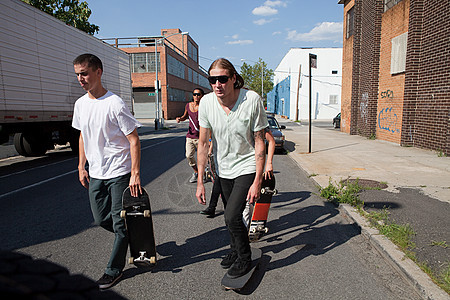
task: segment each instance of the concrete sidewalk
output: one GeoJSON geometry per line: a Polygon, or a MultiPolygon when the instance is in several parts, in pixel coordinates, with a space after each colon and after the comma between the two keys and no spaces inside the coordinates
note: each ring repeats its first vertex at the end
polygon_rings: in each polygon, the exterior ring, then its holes
{"type": "MultiPolygon", "coordinates": [[[[411,205],[407,203],[396,208],[396,213],[408,219],[404,214],[410,214],[411,221],[415,218],[426,219],[431,223],[439,218],[441,223],[433,224],[441,234],[440,238],[449,236],[450,188],[450,157],[439,157],[438,153],[412,147],[402,147],[392,143],[379,140],[370,140],[360,136],[347,134],[331,128],[312,127],[311,153],[308,153],[309,145],[308,125],[304,125],[300,123],[279,119],[280,123],[285,124],[287,128],[283,131],[286,137],[286,148],[291,158],[316,181],[319,186],[324,187],[328,186],[331,179],[334,184],[346,179],[358,179],[371,180],[388,184],[387,192],[398,193],[403,188],[417,189],[422,194],[427,195],[426,200],[439,202],[434,211],[421,212],[417,215],[411,213],[411,205]]],[[[340,205],[342,213],[360,226],[363,233],[374,245],[411,283],[425,299],[450,299],[449,295],[434,284],[428,276],[413,262],[405,257],[403,253],[392,243],[374,229],[351,207],[347,205],[340,205]]],[[[444,258],[443,264],[450,262],[449,249],[438,249],[444,258]]],[[[423,228],[412,227],[416,233],[427,233],[428,225],[419,225],[423,228]]],[[[427,210],[434,209],[427,206],[427,210]]],[[[416,224],[429,224],[419,222],[416,224]]],[[[433,252],[428,254],[433,257],[433,252]]]]}
{"type": "Polygon", "coordinates": [[[374,180],[387,183],[391,192],[400,187],[416,188],[433,198],[450,203],[450,157],[438,157],[437,152],[410,147],[402,147],[392,143],[379,140],[370,140],[364,137],[343,133],[337,130],[316,127],[312,127],[312,153],[308,153],[308,126],[294,122],[290,122],[288,128],[284,132],[287,140],[293,142],[294,146],[288,145],[291,157],[309,174],[317,174],[313,178],[322,187],[328,186],[330,176],[334,182],[349,178],[361,178],[374,180]]]}

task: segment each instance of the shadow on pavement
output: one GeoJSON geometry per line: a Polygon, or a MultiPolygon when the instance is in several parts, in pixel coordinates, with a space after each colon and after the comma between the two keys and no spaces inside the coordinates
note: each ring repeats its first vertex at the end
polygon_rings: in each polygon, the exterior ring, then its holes
{"type": "Polygon", "coordinates": [[[17,252],[7,251],[0,251],[0,293],[4,299],[127,299],[110,290],[106,291],[100,291],[95,281],[82,275],[71,275],[67,269],[61,266],[45,260],[35,260],[31,257],[17,252]]]}

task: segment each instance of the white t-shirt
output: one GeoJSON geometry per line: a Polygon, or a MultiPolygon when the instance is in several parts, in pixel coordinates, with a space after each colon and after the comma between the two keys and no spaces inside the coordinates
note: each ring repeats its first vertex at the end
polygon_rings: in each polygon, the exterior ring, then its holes
{"type": "Polygon", "coordinates": [[[105,95],[97,99],[92,99],[86,94],[78,99],[75,104],[72,127],[81,131],[84,143],[84,149],[89,165],[89,176],[98,179],[109,179],[124,175],[131,172],[131,164],[130,145],[126,136],[133,132],[136,128],[142,125],[136,120],[120,97],[108,91],[105,95]]]}
{"type": "Polygon", "coordinates": [[[199,123],[201,127],[211,129],[212,131],[213,144],[216,162],[216,170],[220,178],[234,179],[239,176],[254,173],[256,172],[255,148],[254,132],[260,131],[268,126],[267,117],[263,105],[262,100],[256,92],[249,90],[241,89],[237,102],[228,115],[225,112],[219,103],[217,97],[214,92],[205,95],[200,102],[199,111],[199,123]]]}

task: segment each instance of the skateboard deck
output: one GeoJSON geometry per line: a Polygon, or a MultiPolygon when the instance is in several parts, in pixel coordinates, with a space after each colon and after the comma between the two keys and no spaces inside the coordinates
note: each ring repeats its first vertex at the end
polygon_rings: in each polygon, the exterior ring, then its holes
{"type": "Polygon", "coordinates": [[[215,178],[215,170],[214,157],[212,154],[208,156],[208,158],[207,163],[205,169],[205,175],[206,181],[209,181],[214,182],[215,178]]]}
{"type": "Polygon", "coordinates": [[[250,242],[254,242],[259,240],[262,236],[268,232],[268,228],[266,227],[269,210],[271,204],[272,198],[277,192],[275,188],[275,177],[272,175],[270,179],[263,179],[260,199],[256,202],[254,207],[252,216],[249,227],[249,238],[250,242]]]}
{"type": "Polygon", "coordinates": [[[251,253],[252,265],[250,271],[244,275],[236,278],[230,278],[226,273],[223,278],[221,282],[222,287],[226,290],[234,290],[238,291],[240,290],[245,286],[252,276],[254,272],[260,261],[261,255],[262,257],[262,253],[261,249],[257,248],[251,248],[251,253]]]}
{"type": "Polygon", "coordinates": [[[129,239],[130,251],[131,255],[128,262],[137,266],[148,266],[156,264],[156,250],[153,226],[151,208],[148,194],[143,187],[142,189],[143,193],[137,197],[132,197],[128,186],[123,193],[122,200],[122,209],[120,216],[125,219],[129,239]]]}

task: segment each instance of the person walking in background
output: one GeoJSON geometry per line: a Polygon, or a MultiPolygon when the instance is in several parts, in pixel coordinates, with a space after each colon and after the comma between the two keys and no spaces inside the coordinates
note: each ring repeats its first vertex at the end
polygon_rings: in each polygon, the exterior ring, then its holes
{"type": "Polygon", "coordinates": [[[264,130],[268,126],[268,122],[261,98],[257,93],[243,88],[244,80],[236,71],[233,65],[227,59],[221,58],[214,61],[208,71],[208,79],[214,91],[206,95],[199,106],[199,116],[200,132],[198,148],[198,166],[199,170],[196,196],[200,204],[206,205],[205,190],[203,179],[203,174],[207,159],[210,135],[212,134],[213,145],[216,162],[216,169],[224,198],[225,214],[225,221],[230,237],[231,250],[221,263],[222,268],[229,268],[227,273],[229,277],[234,278],[247,274],[251,267],[251,251],[247,229],[242,220],[242,214],[247,200],[252,204],[260,197],[260,193],[265,157],[264,130]]]}
{"type": "Polygon", "coordinates": [[[186,105],[184,113],[181,117],[176,118],[177,123],[189,119],[189,127],[188,132],[186,136],[186,157],[190,166],[191,166],[194,172],[189,180],[189,182],[193,183],[197,182],[198,170],[197,163],[195,158],[195,154],[198,146],[199,133],[198,110],[200,101],[204,94],[204,90],[200,88],[196,88],[193,92],[193,101],[187,104],[186,105]]]}
{"type": "MultiPolygon", "coordinates": [[[[208,216],[209,217],[214,217],[219,198],[220,197],[224,198],[222,194],[222,191],[220,183],[220,178],[215,174],[217,173],[213,174],[214,178],[213,186],[208,207],[204,210],[203,209],[200,213],[208,216]]],[[[213,147],[212,139],[210,137],[210,143],[208,153],[208,160],[211,160],[211,163],[214,164],[214,160],[213,147]]],[[[215,167],[214,170],[215,172],[215,167]]]]}
{"type": "Polygon", "coordinates": [[[80,130],[79,145],[79,162],[78,167],[80,183],[88,190],[91,208],[95,223],[116,235],[109,261],[103,276],[97,281],[99,288],[104,289],[111,287],[120,280],[125,263],[128,246],[128,237],[124,219],[120,217],[122,194],[129,185],[132,197],[142,193],[140,177],[140,143],[137,130],[141,125],[133,116],[121,98],[103,87],[101,80],[103,72],[103,66],[101,60],[93,54],[82,54],[73,60],[74,70],[81,87],[88,93],[78,99],[75,104],[72,125],[75,129],[80,130]],[[85,170],[87,161],[89,165],[89,170],[85,170]]]}

